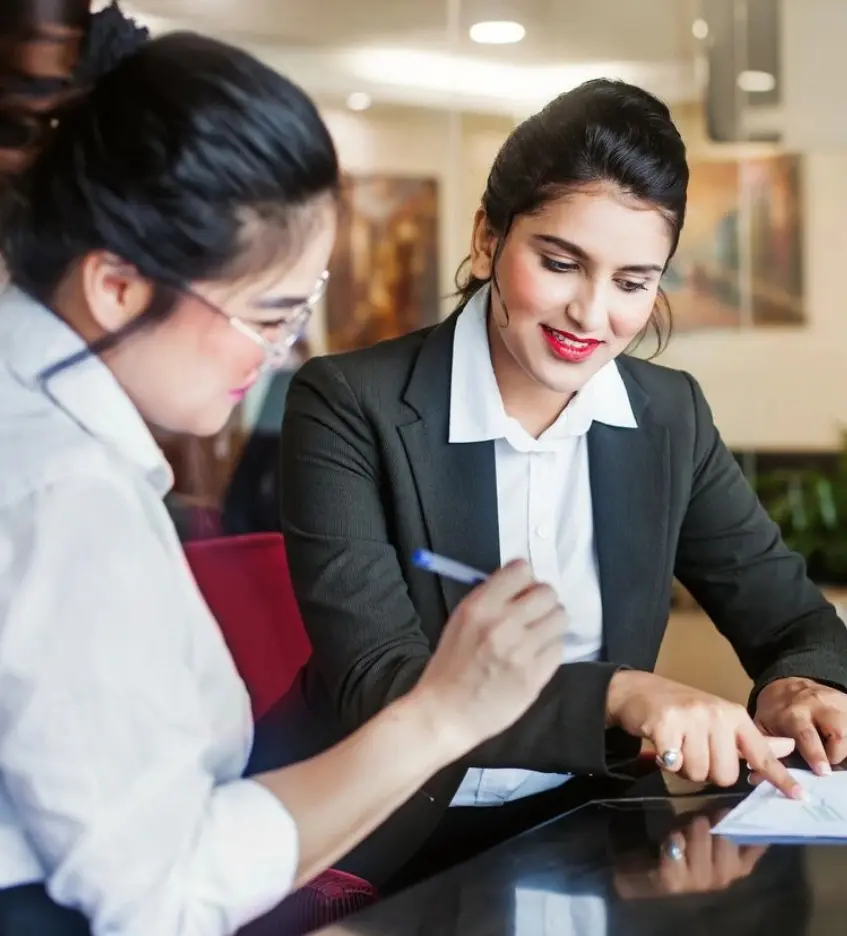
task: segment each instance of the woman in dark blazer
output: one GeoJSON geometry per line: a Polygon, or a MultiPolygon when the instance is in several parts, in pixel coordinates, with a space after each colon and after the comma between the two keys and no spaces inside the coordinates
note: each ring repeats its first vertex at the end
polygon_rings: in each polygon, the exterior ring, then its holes
{"type": "Polygon", "coordinates": [[[306,702],[318,717],[347,733],[416,684],[463,587],[415,569],[411,554],[422,546],[488,572],[517,555],[530,560],[536,576],[555,587],[572,623],[558,676],[518,724],[440,775],[381,830],[370,853],[351,856],[352,868],[376,879],[416,851],[435,829],[448,850],[457,838],[516,828],[509,816],[538,821],[533,802],[558,811],[572,775],[613,775],[650,740],[667,768],[693,779],[732,785],[744,759],[790,794],[792,785],[767,737],[789,739],[818,773],[847,756],[847,632],[831,606],[806,576],[803,560],[788,550],[718,434],[700,387],[691,376],[625,354],[651,325],[663,339],[661,277],[676,249],[685,214],[688,175],[685,148],[665,106],[646,92],[618,82],[593,81],[561,96],[513,131],[494,163],[473,232],[470,266],[458,311],[442,324],[368,349],[310,361],[291,383],[283,432],[282,518],[295,589],[315,652],[304,680],[306,702]],[[755,683],[749,710],[652,674],[666,625],[674,576],[687,587],[733,646],[755,683]]]}

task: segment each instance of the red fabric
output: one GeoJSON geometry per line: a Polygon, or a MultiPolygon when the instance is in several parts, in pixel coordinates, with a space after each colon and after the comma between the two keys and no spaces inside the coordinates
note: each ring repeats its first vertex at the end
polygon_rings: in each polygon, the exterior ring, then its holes
{"type": "Polygon", "coordinates": [[[312,652],[291,586],[283,537],[275,532],[192,541],[184,545],[185,553],[198,586],[220,627],[238,669],[250,693],[255,718],[260,718],[285,694],[312,652]]]}
{"type": "MultiPolygon", "coordinates": [[[[185,554],[198,586],[220,627],[238,669],[250,692],[255,719],[262,716],[285,694],[312,652],[291,586],[283,537],[278,534],[268,533],[190,541],[184,545],[185,554]]],[[[275,911],[240,931],[245,936],[299,936],[337,921],[373,903],[377,898],[376,890],[369,883],[351,875],[331,869],[288,897],[275,911]]]]}
{"type": "Polygon", "coordinates": [[[373,904],[377,899],[377,892],[370,884],[344,872],[329,870],[303,888],[292,894],[273,911],[239,931],[239,936],[301,936],[330,925],[373,904]]]}

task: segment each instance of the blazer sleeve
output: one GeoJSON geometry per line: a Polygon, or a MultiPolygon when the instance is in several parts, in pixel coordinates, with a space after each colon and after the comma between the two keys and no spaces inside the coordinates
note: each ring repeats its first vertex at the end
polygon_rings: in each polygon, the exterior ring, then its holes
{"type": "MultiPolygon", "coordinates": [[[[344,730],[350,732],[417,683],[433,652],[410,597],[389,529],[381,490],[387,482],[381,471],[377,435],[340,368],[329,358],[313,359],[299,371],[290,388],[283,427],[281,457],[284,482],[280,497],[282,528],[286,539],[292,583],[314,651],[314,659],[344,730]]],[[[466,759],[470,767],[515,767],[552,772],[604,773],[637,755],[638,744],[618,731],[606,732],[604,722],[606,688],[618,665],[602,663],[564,665],[533,706],[512,728],[482,745],[466,759]]]]}
{"type": "Polygon", "coordinates": [[[697,382],[688,375],[695,422],[694,467],[690,498],[681,529],[675,573],[730,642],[754,683],[751,707],[759,691],[774,679],[800,675],[842,689],[847,685],[847,629],[831,605],[807,576],[804,560],[785,546],[776,524],[769,517],[717,431],[709,407],[697,382]]]}

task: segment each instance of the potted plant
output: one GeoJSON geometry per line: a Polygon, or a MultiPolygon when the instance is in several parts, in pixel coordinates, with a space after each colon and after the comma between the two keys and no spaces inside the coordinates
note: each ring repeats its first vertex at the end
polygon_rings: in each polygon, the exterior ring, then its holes
{"type": "Polygon", "coordinates": [[[811,579],[822,585],[847,586],[847,434],[842,434],[842,453],[834,470],[826,472],[810,468],[775,470],[756,477],[755,484],[759,497],[772,518],[780,527],[786,544],[805,558],[811,579]]]}

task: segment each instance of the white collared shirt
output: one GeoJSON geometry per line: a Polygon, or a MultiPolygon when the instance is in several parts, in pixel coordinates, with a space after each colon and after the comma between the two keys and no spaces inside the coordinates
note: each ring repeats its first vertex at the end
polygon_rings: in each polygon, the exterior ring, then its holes
{"type": "MultiPolygon", "coordinates": [[[[520,557],[529,562],[537,579],[554,587],[568,616],[563,663],[598,660],[603,642],[601,597],[595,547],[587,433],[593,421],[630,429],[638,428],[625,386],[614,360],[602,367],[578,393],[552,426],[536,439],[506,414],[491,361],[486,320],[490,288],[486,286],[476,293],[458,317],[455,330],[451,381],[449,443],[458,444],[494,440],[501,563],[520,557]]],[[[568,775],[544,774],[518,769],[473,769],[468,771],[451,805],[496,805],[555,788],[567,780],[568,775]]]]}
{"type": "Polygon", "coordinates": [[[82,341],[52,313],[11,287],[0,296],[0,887],[43,881],[56,902],[83,911],[97,936],[224,936],[273,907],[291,887],[297,865],[297,834],[292,817],[266,788],[242,777],[252,743],[253,726],[248,696],[218,627],[195,586],[162,499],[171,482],[170,469],[137,411],[104,365],[94,356],[58,375],[44,388],[37,378],[44,368],[80,350],[82,341]]]}

